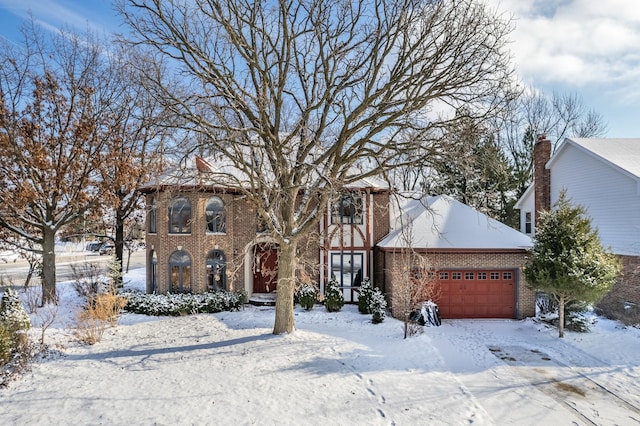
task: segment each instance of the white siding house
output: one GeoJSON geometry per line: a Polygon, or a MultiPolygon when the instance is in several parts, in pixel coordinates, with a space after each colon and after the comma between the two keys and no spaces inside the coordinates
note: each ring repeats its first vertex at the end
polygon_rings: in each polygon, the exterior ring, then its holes
{"type": "MultiPolygon", "coordinates": [[[[555,203],[564,189],[571,204],[584,206],[592,221],[593,228],[597,228],[603,245],[622,258],[624,265],[624,275],[620,282],[624,288],[620,295],[613,295],[628,307],[640,305],[640,139],[565,138],[545,165],[550,172],[550,184],[549,193],[551,205],[555,203]]],[[[534,189],[535,181],[515,206],[521,210],[521,230],[525,232],[525,217],[527,212],[535,212],[534,189]]],[[[535,231],[535,224],[532,225],[532,235],[535,231]]]]}

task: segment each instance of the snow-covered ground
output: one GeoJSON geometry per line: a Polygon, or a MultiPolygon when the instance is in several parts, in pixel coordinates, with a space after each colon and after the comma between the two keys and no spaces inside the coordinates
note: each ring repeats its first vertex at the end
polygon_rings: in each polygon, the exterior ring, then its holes
{"type": "MultiPolygon", "coordinates": [[[[321,305],[308,312],[296,308],[296,333],[277,337],[271,334],[274,315],[272,307],[246,307],[244,311],[170,318],[123,314],[118,326],[108,329],[101,342],[89,347],[75,342],[70,331],[71,310],[76,300],[71,286],[61,284],[62,301],[56,324],[46,331],[46,341],[60,352],[33,365],[32,370],[0,390],[0,424],[5,425],[152,425],[294,425],[464,425],[571,425],[575,424],[628,425],[640,424],[640,330],[600,318],[590,334],[567,333],[564,339],[557,338],[557,331],[532,320],[444,320],[442,327],[427,327],[422,335],[404,340],[401,323],[389,317],[379,325],[370,324],[370,316],[360,315],[355,306],[347,306],[339,313],[327,313],[321,305]]],[[[144,270],[135,270],[127,276],[131,286],[142,286],[144,270]]],[[[40,331],[36,328],[31,331],[36,339],[40,331]]]]}

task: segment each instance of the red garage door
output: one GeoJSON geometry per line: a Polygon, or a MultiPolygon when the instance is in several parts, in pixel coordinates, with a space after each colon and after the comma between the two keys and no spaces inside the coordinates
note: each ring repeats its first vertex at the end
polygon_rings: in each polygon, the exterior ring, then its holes
{"type": "Polygon", "coordinates": [[[450,271],[439,271],[436,277],[440,285],[440,296],[437,302],[443,318],[515,318],[515,272],[511,270],[472,270],[450,271]]]}

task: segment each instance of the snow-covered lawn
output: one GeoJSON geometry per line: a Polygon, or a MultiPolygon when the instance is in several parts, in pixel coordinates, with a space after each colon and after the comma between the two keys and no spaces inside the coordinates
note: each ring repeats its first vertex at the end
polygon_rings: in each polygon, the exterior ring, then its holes
{"type": "MultiPolygon", "coordinates": [[[[567,333],[565,339],[557,339],[557,332],[531,320],[445,320],[440,328],[427,327],[422,335],[404,340],[401,323],[389,317],[379,325],[370,324],[370,316],[360,315],[355,305],[346,306],[339,313],[327,313],[321,305],[309,312],[296,308],[296,333],[277,337],[271,334],[274,313],[271,307],[248,307],[241,312],[158,318],[129,314],[123,315],[118,326],[108,329],[101,342],[89,347],[75,342],[69,329],[70,312],[60,311],[57,324],[47,331],[46,342],[56,344],[60,353],[33,365],[31,371],[0,391],[0,425],[154,425],[245,425],[458,425],[462,424],[501,425],[640,424],[640,331],[600,318],[590,334],[567,333]]],[[[63,306],[72,306],[74,299],[72,287],[61,284],[63,306]]],[[[136,269],[127,276],[133,286],[140,285],[144,272],[136,269]]]]}

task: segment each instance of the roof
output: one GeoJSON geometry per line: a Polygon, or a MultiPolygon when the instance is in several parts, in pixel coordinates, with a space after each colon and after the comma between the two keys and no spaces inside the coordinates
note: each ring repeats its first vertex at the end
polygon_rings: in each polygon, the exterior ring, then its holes
{"type": "Polygon", "coordinates": [[[640,180],[640,138],[565,138],[552,157],[547,164],[547,168],[550,168],[557,158],[559,153],[567,146],[573,146],[582,151],[601,160],[624,173],[637,180],[640,180]]]}
{"type": "Polygon", "coordinates": [[[533,245],[530,237],[446,195],[440,195],[407,200],[401,207],[404,225],[388,234],[377,246],[384,248],[448,249],[473,249],[500,250],[529,249],[533,245]]]}
{"type": "Polygon", "coordinates": [[[515,209],[522,209],[528,197],[532,196],[535,188],[535,178],[533,181],[518,200],[517,201],[514,206],[515,209]]]}
{"type": "MultiPolygon", "coordinates": [[[[248,185],[247,174],[227,159],[212,157],[205,158],[195,155],[186,158],[178,164],[159,176],[152,179],[148,184],[141,188],[142,193],[152,191],[159,187],[183,187],[187,188],[202,187],[235,188],[239,189],[243,185],[248,185]]],[[[370,189],[379,191],[390,189],[388,184],[385,180],[372,176],[358,179],[344,186],[349,189],[370,189]]],[[[355,173],[360,173],[356,168],[355,173]]]]}
{"type": "MultiPolygon", "coordinates": [[[[562,152],[569,146],[571,146],[604,163],[635,180],[640,180],[640,138],[565,138],[547,163],[546,168],[550,169],[562,152]]],[[[522,208],[528,197],[532,196],[535,182],[532,183],[516,203],[514,207],[518,210],[522,208]]]]}
{"type": "Polygon", "coordinates": [[[231,182],[234,178],[239,178],[244,175],[239,169],[226,162],[215,161],[213,158],[207,159],[194,155],[183,160],[160,175],[152,177],[149,183],[139,189],[143,192],[150,192],[162,187],[181,187],[185,188],[204,187],[226,187],[230,188],[238,184],[232,185],[231,182]]]}

